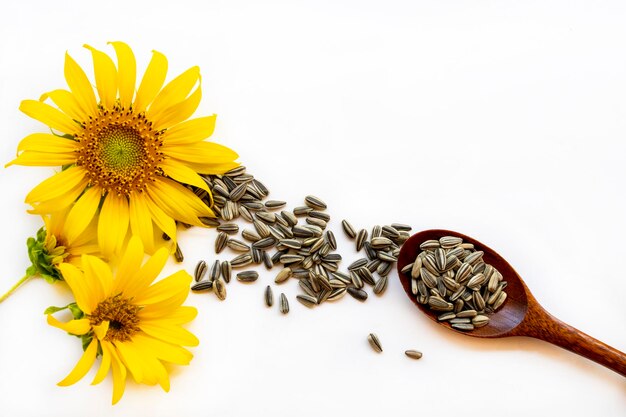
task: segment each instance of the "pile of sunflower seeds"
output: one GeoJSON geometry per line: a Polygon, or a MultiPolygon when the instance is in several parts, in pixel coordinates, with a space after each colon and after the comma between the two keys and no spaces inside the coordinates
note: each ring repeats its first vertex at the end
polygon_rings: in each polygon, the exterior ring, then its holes
{"type": "MultiPolygon", "coordinates": [[[[201,219],[206,225],[217,227],[218,235],[215,241],[215,251],[217,255],[227,248],[238,254],[232,259],[214,261],[208,274],[206,261],[200,261],[195,272],[195,283],[191,286],[193,291],[213,290],[220,299],[224,299],[226,295],[224,283],[230,283],[232,269],[244,269],[250,266],[263,264],[268,270],[280,268],[273,281],[278,285],[292,278],[297,279],[302,293],[295,298],[304,306],[313,307],[328,301],[339,300],[347,294],[360,301],[364,301],[369,297],[364,285],[370,285],[376,295],[384,294],[388,284],[388,276],[397,260],[401,245],[409,238],[410,226],[396,223],[384,226],[374,226],[370,233],[363,228],[357,232],[345,219],[341,224],[348,237],[355,240],[355,250],[364,252],[365,256],[352,263],[343,271],[339,270],[342,256],[336,252],[337,244],[334,233],[327,227],[331,217],[326,211],[328,205],[319,198],[311,195],[304,198],[304,205],[296,207],[292,210],[285,210],[286,202],[277,200],[265,200],[270,192],[262,183],[246,172],[246,167],[240,166],[222,175],[203,176],[213,194],[213,209],[218,217],[201,219]],[[234,221],[241,217],[253,227],[241,229],[234,221]],[[221,294],[216,292],[218,280],[221,294]],[[240,233],[241,240],[235,236],[240,233]]],[[[256,281],[259,276],[256,271],[245,270],[237,274],[237,281],[248,283],[256,281]]],[[[211,204],[211,195],[200,188],[190,187],[205,203],[211,204]]],[[[282,292],[279,299],[279,310],[286,315],[290,309],[287,298],[282,292]]],[[[267,307],[273,305],[273,293],[269,285],[263,293],[267,307]]]]}
{"type": "Polygon", "coordinates": [[[493,313],[505,302],[507,295],[504,291],[507,285],[501,273],[491,265],[485,263],[482,258],[484,252],[475,250],[474,245],[470,243],[464,243],[462,239],[454,236],[445,236],[437,240],[424,241],[420,246],[421,251],[413,262],[405,266],[401,272],[409,276],[411,280],[411,290],[418,303],[426,305],[432,310],[441,313],[437,320],[449,322],[454,329],[467,331],[487,325],[489,321],[487,314],[493,313]]]}

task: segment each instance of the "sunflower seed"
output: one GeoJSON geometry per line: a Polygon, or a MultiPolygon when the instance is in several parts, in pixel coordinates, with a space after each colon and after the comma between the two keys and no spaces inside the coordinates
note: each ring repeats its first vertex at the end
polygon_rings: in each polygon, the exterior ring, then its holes
{"type": "Polygon", "coordinates": [[[420,244],[420,249],[425,250],[434,249],[432,250],[439,248],[440,246],[440,244],[438,240],[427,240],[420,244]]]}
{"type": "Polygon", "coordinates": [[[384,237],[375,237],[373,236],[370,242],[371,247],[376,250],[385,249],[392,245],[393,242],[388,238],[384,237]]]}
{"type": "Polygon", "coordinates": [[[414,262],[411,271],[411,277],[414,279],[418,278],[420,275],[420,270],[422,266],[422,258],[419,258],[418,256],[414,262]]]}
{"type": "Polygon", "coordinates": [[[382,236],[392,239],[396,239],[400,236],[399,231],[394,228],[395,227],[384,225],[386,226],[382,226],[382,236]]]}
{"type": "Polygon", "coordinates": [[[315,233],[310,229],[303,226],[299,226],[297,225],[292,228],[293,233],[295,237],[307,238],[314,237],[315,233]]]}
{"type": "Polygon", "coordinates": [[[256,218],[262,221],[267,224],[272,224],[276,222],[276,216],[274,213],[261,211],[256,213],[256,218]]]}
{"type": "Polygon", "coordinates": [[[213,281],[217,280],[220,276],[221,272],[220,266],[220,262],[219,260],[215,260],[210,269],[209,276],[209,280],[213,281]]]}
{"type": "Polygon", "coordinates": [[[224,175],[230,177],[236,177],[245,173],[246,169],[246,167],[242,165],[239,166],[230,170],[223,174],[224,175]]]}
{"type": "Polygon", "coordinates": [[[348,270],[355,270],[365,266],[368,262],[367,259],[363,258],[362,258],[355,261],[351,264],[348,266],[348,270]]]}
{"type": "Polygon", "coordinates": [[[296,255],[286,254],[280,257],[280,262],[283,264],[293,264],[304,261],[304,257],[300,255],[296,255]]]}
{"type": "Polygon", "coordinates": [[[273,305],[274,301],[273,293],[271,287],[268,285],[265,290],[264,295],[265,302],[266,306],[270,307],[273,305]]]}
{"type": "Polygon", "coordinates": [[[336,288],[330,293],[327,299],[327,301],[335,301],[344,297],[347,292],[347,288],[336,288]]]}
{"type": "Polygon", "coordinates": [[[246,229],[245,228],[242,232],[242,237],[247,240],[251,242],[255,242],[261,239],[261,238],[256,232],[246,229]]]}
{"type": "Polygon", "coordinates": [[[377,353],[381,353],[383,350],[381,343],[379,339],[376,334],[372,333],[371,332],[368,336],[368,341],[370,345],[377,353]]]}
{"type": "Polygon", "coordinates": [[[481,259],[485,252],[481,251],[475,251],[477,252],[473,252],[464,259],[464,262],[471,264],[469,265],[474,265],[478,263],[481,259]]]}
{"type": "Polygon", "coordinates": [[[379,251],[378,253],[377,251],[377,256],[381,261],[388,262],[392,263],[397,261],[397,258],[387,252],[379,251]]]}
{"type": "Polygon", "coordinates": [[[229,261],[222,261],[221,264],[221,274],[227,284],[228,283],[230,282],[232,273],[232,269],[231,265],[229,261]]]}
{"type": "Polygon", "coordinates": [[[460,318],[472,318],[476,316],[477,316],[477,314],[476,310],[465,310],[456,314],[457,317],[460,318]]]}
{"type": "Polygon", "coordinates": [[[365,301],[368,297],[367,293],[364,291],[360,289],[350,287],[350,288],[347,289],[348,293],[354,298],[360,301],[365,301]]]}
{"type": "Polygon", "coordinates": [[[224,232],[220,232],[217,237],[215,241],[215,252],[218,254],[226,247],[228,239],[228,235],[224,232]]]}
{"type": "Polygon", "coordinates": [[[317,299],[314,297],[305,294],[301,294],[296,296],[296,299],[302,304],[309,308],[313,307],[318,304],[317,303],[317,299]]]}
{"type": "Polygon", "coordinates": [[[208,290],[212,289],[213,285],[213,282],[208,280],[204,280],[206,281],[201,281],[194,284],[191,288],[192,291],[201,291],[208,290]]]}
{"type": "Polygon", "coordinates": [[[232,250],[236,251],[237,252],[246,252],[250,251],[250,246],[236,239],[229,239],[227,242],[227,246],[232,250]]]}
{"type": "Polygon", "coordinates": [[[483,315],[478,315],[471,319],[472,324],[477,328],[485,326],[489,323],[490,319],[487,316],[483,315]]]}
{"type": "Polygon", "coordinates": [[[314,210],[308,213],[308,217],[314,218],[322,220],[327,223],[330,221],[330,216],[328,213],[321,211],[314,210]]]}
{"type": "Polygon", "coordinates": [[[216,227],[220,225],[221,224],[217,219],[208,217],[202,217],[200,219],[203,224],[210,227],[216,227]]]}
{"type": "Polygon", "coordinates": [[[289,279],[292,274],[292,269],[288,267],[285,267],[279,272],[274,281],[278,284],[283,282],[289,279]]]}
{"type": "Polygon", "coordinates": [[[252,247],[256,249],[268,249],[275,245],[276,241],[277,240],[273,237],[267,237],[253,243],[252,247]]]}
{"type": "Polygon", "coordinates": [[[365,282],[369,285],[373,286],[377,283],[376,282],[370,270],[364,267],[361,267],[354,271],[362,278],[362,280],[365,282]]]}
{"type": "Polygon", "coordinates": [[[455,278],[456,281],[461,284],[467,281],[471,276],[472,270],[472,266],[468,263],[463,262],[459,268],[456,273],[455,278]]]}
{"type": "Polygon", "coordinates": [[[453,312],[445,312],[437,317],[438,321],[445,321],[449,320],[454,319],[456,318],[456,314],[453,312]]]}
{"type": "Polygon", "coordinates": [[[445,269],[446,265],[446,254],[444,250],[440,248],[436,248],[434,252],[435,260],[436,265],[439,270],[442,271],[445,269]]]}
{"type": "Polygon", "coordinates": [[[230,234],[233,234],[238,232],[239,231],[239,227],[237,224],[233,223],[221,223],[217,228],[218,231],[223,232],[230,234]]]}
{"type": "Polygon", "coordinates": [[[475,326],[473,324],[469,323],[456,323],[451,325],[451,327],[452,327],[459,330],[467,331],[474,330],[475,326]]]}
{"type": "Polygon", "coordinates": [[[273,200],[269,200],[265,202],[265,206],[269,209],[276,209],[284,207],[286,204],[286,202],[285,201],[273,200]]]}
{"type": "Polygon", "coordinates": [[[178,244],[176,244],[175,254],[174,255],[176,262],[181,263],[183,262],[184,258],[183,254],[178,244]]]}
{"type": "Polygon", "coordinates": [[[266,238],[270,236],[271,234],[270,230],[268,225],[260,221],[254,219],[253,224],[258,234],[261,238],[266,238]]]}
{"type": "Polygon", "coordinates": [[[327,223],[323,220],[316,218],[312,217],[308,217],[307,216],[306,221],[308,224],[317,226],[323,229],[325,229],[327,225],[327,223]]]}
{"type": "Polygon", "coordinates": [[[416,350],[409,350],[405,351],[405,353],[406,356],[412,359],[419,360],[421,357],[422,359],[422,353],[416,350]]]}
{"type": "Polygon", "coordinates": [[[296,217],[292,212],[286,211],[281,211],[281,215],[288,225],[291,227],[295,226],[298,222],[297,218],[296,217]]]}
{"type": "Polygon", "coordinates": [[[314,209],[320,210],[324,210],[328,207],[327,206],[322,200],[317,197],[312,195],[309,195],[305,197],[305,201],[306,205],[314,209]]]}
{"type": "Polygon", "coordinates": [[[232,268],[237,268],[242,267],[248,265],[252,262],[252,258],[251,254],[247,253],[244,253],[232,259],[230,262],[232,268]]]}
{"type": "Polygon", "coordinates": [[[202,261],[199,261],[195,268],[194,274],[194,278],[196,282],[197,282],[201,281],[206,273],[207,269],[207,265],[205,261],[201,260],[202,261]]]}
{"type": "Polygon", "coordinates": [[[368,235],[368,234],[367,230],[363,229],[361,229],[358,233],[356,237],[356,250],[359,251],[362,249],[367,239],[368,235]]]}
{"type": "Polygon", "coordinates": [[[255,271],[243,271],[237,274],[237,280],[241,282],[253,282],[257,280],[258,278],[258,273],[255,271]]]}
{"type": "Polygon", "coordinates": [[[501,307],[502,303],[503,304],[507,297],[507,295],[505,292],[501,292],[500,296],[498,298],[495,302],[492,307],[494,311],[501,307]]]}
{"type": "Polygon", "coordinates": [[[411,226],[405,224],[397,223],[392,223],[391,226],[392,227],[397,230],[400,231],[410,231],[412,230],[411,226]]]}
{"type": "Polygon", "coordinates": [[[360,276],[356,272],[352,271],[350,271],[350,275],[352,282],[352,284],[355,288],[360,289],[364,287],[364,284],[360,276]]]}
{"type": "Polygon", "coordinates": [[[226,288],[226,284],[223,278],[221,278],[221,277],[214,281],[214,285],[213,288],[215,293],[218,298],[218,299],[223,300],[222,301],[226,299],[227,292],[226,288]]]}
{"type": "Polygon", "coordinates": [[[295,216],[299,216],[308,215],[312,210],[313,212],[313,208],[306,206],[300,206],[293,209],[293,213],[295,216]]]}
{"type": "Polygon", "coordinates": [[[378,281],[375,286],[374,285],[373,291],[375,294],[380,295],[386,290],[388,282],[388,278],[386,276],[382,276],[378,281]]]}
{"type": "Polygon", "coordinates": [[[442,248],[447,249],[453,248],[461,244],[463,241],[461,238],[453,236],[444,236],[439,239],[439,242],[442,248]]]}
{"type": "Polygon", "coordinates": [[[252,215],[247,207],[243,206],[240,206],[239,209],[240,215],[247,221],[251,223],[252,223],[254,219],[253,219],[252,215]]]}
{"type": "Polygon", "coordinates": [[[281,293],[279,299],[279,308],[281,313],[283,314],[287,314],[289,311],[289,304],[287,298],[284,293],[281,293]]]}
{"type": "Polygon", "coordinates": [[[346,220],[344,218],[341,223],[344,231],[349,238],[353,239],[356,237],[356,233],[354,229],[350,223],[346,220]]]}

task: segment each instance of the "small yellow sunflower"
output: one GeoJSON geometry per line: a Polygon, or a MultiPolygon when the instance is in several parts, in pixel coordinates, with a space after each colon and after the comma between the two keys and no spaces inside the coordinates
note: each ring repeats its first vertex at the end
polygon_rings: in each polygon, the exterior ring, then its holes
{"type": "Polygon", "coordinates": [[[201,96],[201,80],[198,66],[190,68],[163,87],[167,71],[167,60],[163,54],[155,51],[140,84],[136,90],[136,64],[133,52],[124,42],[111,42],[117,57],[117,67],[108,55],[87,45],[92,54],[97,94],[84,71],[67,53],[65,59],[65,78],[70,90],[59,89],[44,94],[40,100],[24,100],[19,107],[21,111],[62,134],[35,133],[24,138],[18,146],[18,157],[7,165],[46,166],[64,166],[63,170],[39,184],[26,196],[26,202],[33,207],[32,213],[44,214],[61,210],[76,202],[69,214],[77,230],[85,229],[99,210],[97,230],[99,244],[103,255],[109,257],[121,249],[130,226],[132,233],[140,236],[147,251],[154,251],[154,237],[159,229],[175,240],[176,234],[175,220],[203,227],[201,217],[214,217],[213,211],[184,184],[210,191],[200,174],[220,174],[239,165],[235,151],[221,145],[205,141],[214,131],[216,115],[188,120],[198,107],[201,96]],[[57,107],[44,103],[49,98],[57,107]]]}
{"type": "Polygon", "coordinates": [[[20,286],[31,278],[39,276],[51,283],[62,279],[58,266],[62,263],[69,263],[79,266],[82,254],[98,255],[99,251],[95,233],[96,225],[95,219],[83,230],[76,229],[68,215],[71,210],[71,206],[58,212],[42,216],[44,223],[44,227],[40,228],[36,236],[27,239],[28,254],[31,264],[27,269],[25,276],[21,279],[6,293],[0,297],[0,302],[4,301],[20,286]]]}
{"type": "MultiPolygon", "coordinates": [[[[183,270],[152,284],[168,259],[168,250],[162,247],[141,267],[144,251],[140,238],[132,236],[114,277],[108,265],[98,258],[87,255],[82,255],[82,271],[67,262],[58,266],[74,295],[78,309],[72,308],[73,320],[63,323],[48,313],[48,323],[69,333],[83,338],[84,354],[66,378],[59,382],[59,386],[69,386],[83,378],[95,362],[97,356],[101,353],[101,362],[92,384],[100,383],[111,369],[113,378],[113,404],[117,403],[123,394],[127,373],[131,374],[136,383],[152,385],[158,384],[167,392],[170,386],[168,372],[163,363],[188,365],[193,356],[184,346],[198,346],[198,338],[181,326],[195,318],[197,311],[194,307],[182,306],[188,295],[191,276],[183,270]]],[[[46,311],[59,311],[58,307],[46,311]]]]}

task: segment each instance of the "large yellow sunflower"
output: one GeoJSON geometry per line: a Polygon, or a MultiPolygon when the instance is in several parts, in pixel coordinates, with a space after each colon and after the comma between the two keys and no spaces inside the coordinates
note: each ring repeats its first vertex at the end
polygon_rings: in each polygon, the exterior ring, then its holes
{"type": "Polygon", "coordinates": [[[90,254],[94,255],[99,253],[99,247],[96,241],[96,224],[95,219],[83,230],[77,230],[67,216],[72,207],[69,207],[58,212],[42,216],[45,225],[38,231],[36,236],[27,239],[28,256],[32,264],[27,268],[25,276],[9,289],[4,295],[0,296],[1,303],[12,294],[18,287],[31,278],[39,276],[51,283],[62,279],[58,266],[62,263],[71,263],[79,267],[82,254],[90,254]]]}
{"type": "Polygon", "coordinates": [[[108,257],[121,248],[130,226],[132,233],[140,236],[148,253],[154,251],[154,237],[159,229],[175,240],[176,233],[175,220],[202,227],[201,217],[214,217],[213,211],[183,184],[188,184],[209,191],[205,182],[198,174],[220,174],[237,166],[238,155],[229,148],[203,140],[213,134],[216,115],[187,120],[195,111],[201,99],[200,71],[197,66],[187,70],[163,87],[167,71],[167,59],[160,53],[155,51],[140,84],[136,90],[136,63],[132,50],[123,42],[112,42],[117,58],[117,67],[108,55],[89,46],[93,60],[97,98],[91,83],[82,68],[67,54],[65,58],[65,78],[70,90],[59,89],[44,94],[40,100],[24,100],[19,107],[21,111],[61,134],[35,133],[24,138],[18,145],[18,157],[7,165],[50,166],[64,166],[63,170],[36,186],[26,197],[26,202],[34,207],[32,212],[42,214],[62,210],[76,201],[69,214],[76,229],[85,229],[99,209],[98,240],[103,255],[108,257]],[[57,107],[44,103],[49,98],[57,107]]]}
{"type": "MultiPolygon", "coordinates": [[[[191,276],[183,270],[152,284],[168,259],[168,250],[162,247],[141,267],[144,251],[140,239],[132,236],[114,277],[108,265],[98,258],[87,255],[82,256],[82,271],[73,265],[65,263],[58,265],[63,277],[73,292],[79,310],[73,309],[74,319],[64,324],[48,313],[47,319],[49,324],[77,336],[82,336],[85,348],[84,354],[67,377],[57,384],[61,386],[71,385],[84,377],[101,352],[101,362],[92,384],[100,383],[111,369],[113,378],[113,404],[120,400],[124,390],[128,371],[136,382],[151,385],[159,384],[165,391],[169,391],[169,377],[164,363],[187,365],[194,356],[182,346],[198,346],[198,338],[180,326],[194,319],[198,311],[194,307],[182,306],[188,295],[191,276]]],[[[54,308],[48,311],[59,311],[54,308]]]]}

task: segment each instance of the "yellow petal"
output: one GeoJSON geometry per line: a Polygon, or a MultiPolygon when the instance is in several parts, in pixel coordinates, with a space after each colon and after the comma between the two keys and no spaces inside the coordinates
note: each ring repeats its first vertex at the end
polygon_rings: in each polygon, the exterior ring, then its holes
{"type": "Polygon", "coordinates": [[[124,366],[115,349],[111,346],[109,350],[111,354],[111,365],[113,376],[113,387],[112,404],[116,404],[121,398],[124,392],[126,379],[126,369],[124,366]]]}
{"type": "Polygon", "coordinates": [[[140,310],[138,314],[142,322],[151,323],[154,321],[161,322],[165,322],[169,324],[175,324],[179,325],[187,323],[193,320],[197,315],[197,310],[195,307],[187,306],[180,306],[173,310],[169,310],[166,314],[158,315],[156,311],[150,314],[145,314],[144,310],[140,310]]]}
{"type": "Polygon", "coordinates": [[[117,41],[109,43],[113,45],[116,53],[118,64],[118,81],[120,101],[125,110],[129,108],[133,100],[136,78],[136,62],[135,57],[130,47],[122,42],[117,41]]]}
{"type": "Polygon", "coordinates": [[[179,292],[184,291],[188,292],[188,288],[192,279],[190,275],[185,270],[181,270],[155,283],[147,289],[136,295],[135,302],[140,305],[147,305],[159,302],[177,294],[179,292]]]}
{"type": "Polygon", "coordinates": [[[165,154],[180,160],[202,164],[210,163],[214,164],[219,163],[227,163],[233,161],[238,158],[238,154],[226,146],[210,142],[199,142],[182,146],[176,145],[169,145],[165,142],[162,149],[165,154]]]}
{"type": "Polygon", "coordinates": [[[15,159],[5,165],[5,168],[13,165],[30,166],[61,166],[74,163],[76,162],[76,153],[50,153],[46,152],[24,151],[15,159]]]}
{"type": "Polygon", "coordinates": [[[174,241],[174,244],[176,241],[176,225],[174,219],[166,214],[158,205],[156,202],[155,202],[148,196],[145,200],[147,206],[151,214],[152,219],[156,225],[174,241]]]}
{"type": "Polygon", "coordinates": [[[139,271],[144,255],[144,250],[140,239],[136,236],[132,236],[122,256],[116,275],[114,282],[114,292],[117,293],[121,292],[128,288],[133,279],[134,275],[139,271]]]}
{"type": "Polygon", "coordinates": [[[188,365],[193,356],[189,351],[182,347],[170,344],[140,333],[139,333],[133,337],[133,341],[144,346],[147,350],[151,352],[160,359],[164,361],[181,365],[188,365]]]}
{"type": "Polygon", "coordinates": [[[85,319],[73,320],[65,323],[61,322],[49,314],[47,317],[47,321],[49,325],[56,327],[74,335],[82,335],[86,333],[91,329],[91,325],[89,319],[85,319]]]}
{"type": "Polygon", "coordinates": [[[99,300],[93,299],[89,291],[90,287],[86,281],[85,277],[79,269],[73,265],[62,263],[58,265],[58,267],[65,281],[72,291],[79,307],[85,314],[90,314],[93,310],[99,300]]]}
{"type": "Polygon", "coordinates": [[[58,89],[44,94],[40,97],[40,101],[45,101],[48,97],[53,101],[58,108],[73,119],[79,121],[84,121],[87,117],[87,115],[74,95],[69,91],[61,89],[58,89]]]}
{"type": "Polygon", "coordinates": [[[59,110],[49,105],[36,100],[23,100],[20,105],[20,110],[30,117],[40,121],[55,130],[69,134],[74,135],[83,128],[68,116],[59,110]]]}
{"type": "Polygon", "coordinates": [[[213,163],[193,163],[186,161],[181,161],[177,159],[177,161],[183,163],[191,169],[199,173],[203,174],[207,174],[220,175],[240,165],[238,162],[232,162],[212,164],[213,163]]]}
{"type": "Polygon", "coordinates": [[[83,267],[86,278],[90,280],[93,284],[93,296],[101,300],[105,299],[112,295],[113,278],[111,270],[108,264],[107,264],[97,257],[91,256],[83,255],[83,267]]]}
{"type": "Polygon", "coordinates": [[[164,111],[165,111],[170,107],[184,100],[189,94],[200,78],[199,67],[194,66],[181,74],[166,85],[156,97],[146,113],[149,120],[157,120],[164,111]]]}
{"type": "Polygon", "coordinates": [[[201,117],[185,121],[172,127],[165,132],[163,136],[164,143],[171,145],[185,145],[197,142],[209,137],[213,134],[215,127],[216,119],[216,115],[201,117]]]}
{"type": "Polygon", "coordinates": [[[134,342],[126,343],[122,342],[118,342],[116,345],[118,356],[123,362],[126,367],[131,373],[136,383],[140,383],[143,378],[143,374],[141,365],[141,361],[136,352],[133,348],[132,343],[134,342]]]}
{"type": "Polygon", "coordinates": [[[25,199],[26,203],[31,204],[42,202],[60,197],[68,193],[74,188],[86,182],[84,169],[80,167],[72,167],[60,172],[45,180],[30,191],[25,199]]]}
{"type": "Polygon", "coordinates": [[[57,385],[62,386],[67,386],[71,385],[75,383],[83,377],[89,370],[93,364],[95,360],[97,352],[98,341],[94,338],[91,342],[74,368],[67,377],[58,383],[57,385]]]}
{"type": "Polygon", "coordinates": [[[64,235],[68,242],[69,246],[82,234],[93,219],[99,205],[101,197],[101,190],[95,187],[91,187],[79,198],[70,211],[64,226],[64,235]]]}
{"type": "Polygon", "coordinates": [[[110,57],[104,53],[88,45],[82,45],[86,48],[89,49],[92,53],[96,86],[102,104],[108,109],[112,109],[115,104],[117,96],[117,72],[114,64],[110,57]]]}
{"type": "Polygon", "coordinates": [[[116,282],[116,290],[121,292],[128,298],[141,296],[145,290],[157,277],[165,265],[169,256],[168,250],[164,248],[159,248],[155,253],[132,277],[132,279],[128,279],[124,282],[116,282]],[[124,283],[124,287],[120,286],[124,283]]]}
{"type": "Polygon", "coordinates": [[[110,257],[115,252],[120,250],[126,236],[129,224],[129,211],[128,202],[125,196],[118,196],[113,193],[109,193],[105,198],[100,213],[98,225],[98,241],[102,252],[105,257],[110,257]]]}
{"type": "Polygon", "coordinates": [[[140,237],[145,249],[148,253],[152,253],[154,250],[154,240],[151,214],[147,206],[145,193],[137,193],[130,197],[129,206],[130,223],[132,234],[140,237]]]}
{"type": "Polygon", "coordinates": [[[133,105],[135,111],[139,113],[145,110],[146,108],[153,100],[159,92],[165,80],[167,72],[168,64],[166,57],[162,54],[156,51],[153,51],[153,56],[146,70],[136,95],[136,99],[133,105]]]}
{"type": "Polygon", "coordinates": [[[183,164],[170,158],[165,158],[158,166],[163,169],[163,171],[166,175],[179,182],[192,185],[210,192],[207,183],[195,172],[183,164]]]}
{"type": "MultiPolygon", "coordinates": [[[[93,326],[93,331],[97,338],[101,341],[103,341],[108,331],[110,323],[109,320],[103,320],[99,325],[93,326]]],[[[104,351],[104,347],[103,345],[103,349],[104,351]]]]}
{"type": "Polygon", "coordinates": [[[101,343],[102,353],[102,357],[100,366],[91,384],[94,385],[98,384],[103,381],[107,374],[110,368],[111,364],[111,355],[110,350],[111,348],[108,342],[101,343]]]}
{"type": "Polygon", "coordinates": [[[28,151],[33,151],[45,153],[66,153],[73,154],[79,147],[79,143],[74,140],[61,137],[46,133],[36,133],[27,136],[20,141],[17,148],[17,152],[28,151]]]}
{"type": "Polygon", "coordinates": [[[69,209],[71,205],[83,192],[87,184],[87,180],[85,179],[69,189],[63,194],[54,198],[41,202],[37,201],[33,201],[29,203],[33,206],[33,210],[28,210],[29,213],[34,214],[40,214],[57,213],[69,209]]]}
{"type": "Polygon", "coordinates": [[[64,73],[66,81],[72,93],[81,107],[85,114],[96,114],[97,110],[97,105],[93,89],[91,84],[85,73],[79,65],[66,53],[65,62],[64,73]]]}
{"type": "Polygon", "coordinates": [[[157,178],[147,190],[150,197],[168,216],[186,223],[202,227],[205,225],[197,217],[214,217],[214,213],[204,204],[200,198],[187,188],[178,183],[166,178],[157,178]]]}
{"type": "Polygon", "coordinates": [[[201,100],[202,94],[201,88],[199,85],[198,88],[186,99],[164,110],[158,119],[154,119],[154,124],[156,129],[167,129],[186,120],[194,114],[201,100]]]}
{"type": "Polygon", "coordinates": [[[185,346],[196,346],[200,343],[197,337],[187,330],[177,325],[169,325],[156,322],[151,323],[142,323],[141,328],[144,332],[153,337],[164,341],[170,343],[185,346]]]}

